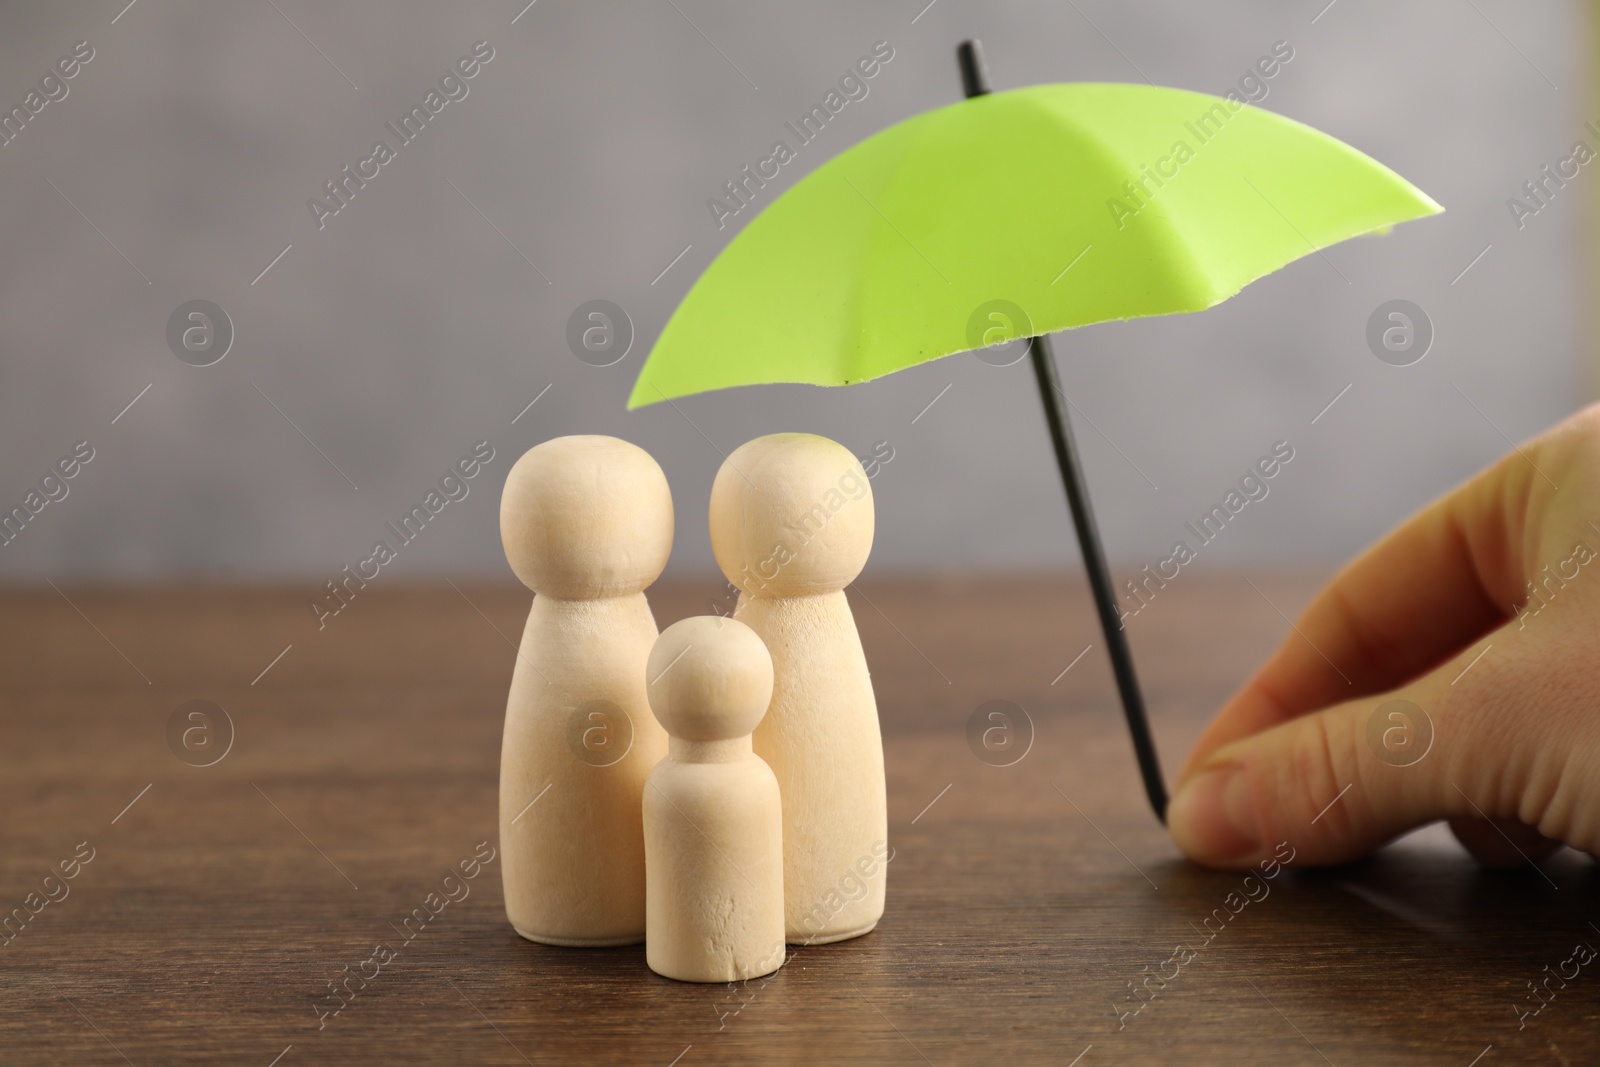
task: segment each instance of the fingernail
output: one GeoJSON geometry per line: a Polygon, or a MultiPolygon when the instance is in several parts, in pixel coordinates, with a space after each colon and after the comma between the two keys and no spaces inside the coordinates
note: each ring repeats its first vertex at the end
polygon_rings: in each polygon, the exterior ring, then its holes
{"type": "Polygon", "coordinates": [[[1169,807],[1168,820],[1170,832],[1185,854],[1200,862],[1222,864],[1248,857],[1261,850],[1262,830],[1252,800],[1246,774],[1237,766],[1226,766],[1205,771],[1192,779],[1180,789],[1169,807]]]}

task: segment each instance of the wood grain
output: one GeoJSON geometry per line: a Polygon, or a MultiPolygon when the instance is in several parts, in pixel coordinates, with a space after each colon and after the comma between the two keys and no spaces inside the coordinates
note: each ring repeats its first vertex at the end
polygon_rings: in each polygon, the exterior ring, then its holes
{"type": "MultiPolygon", "coordinates": [[[[95,857],[0,950],[0,1062],[15,1064],[405,1063],[811,1064],[1388,1063],[1595,1063],[1600,1056],[1600,975],[1584,971],[1519,1032],[1515,1007],[1581,940],[1600,946],[1600,878],[1588,859],[1563,853],[1539,871],[1481,872],[1436,828],[1347,869],[1284,873],[1206,943],[1197,927],[1242,881],[1183,863],[1145,806],[1084,589],[1065,581],[870,576],[850,593],[882,706],[892,847],[887,912],[875,933],[851,942],[803,949],[773,978],[731,988],[678,985],[648,971],[641,947],[570,951],[523,942],[504,920],[497,862],[466,883],[444,877],[496,833],[496,776],[505,697],[529,593],[511,585],[370,588],[319,632],[299,588],[11,589],[0,602],[0,915],[20,906],[86,840],[95,857]],[[999,698],[1025,707],[1036,731],[1031,748],[1013,767],[989,767],[970,751],[964,731],[974,708],[999,698]],[[189,767],[167,747],[168,716],[193,698],[220,704],[236,728],[231,751],[213,767],[189,767]],[[384,944],[395,957],[321,1030],[314,1004],[384,944]],[[1163,967],[1178,943],[1203,947],[1134,1017],[1127,984],[1163,967]],[[407,942],[401,922],[420,907],[430,920],[407,942]],[[470,892],[429,911],[453,883],[470,892]]],[[[1214,708],[1277,641],[1314,586],[1306,576],[1252,577],[1271,604],[1238,577],[1195,575],[1173,584],[1130,627],[1165,760],[1174,769],[1214,708]]],[[[660,625],[730,603],[711,578],[651,590],[660,625]]]]}

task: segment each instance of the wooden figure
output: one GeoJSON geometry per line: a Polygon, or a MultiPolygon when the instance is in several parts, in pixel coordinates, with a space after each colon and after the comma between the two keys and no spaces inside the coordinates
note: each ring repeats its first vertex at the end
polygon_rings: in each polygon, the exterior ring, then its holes
{"type": "Polygon", "coordinates": [[[641,805],[645,779],[667,749],[666,736],[648,708],[644,667],[658,631],[643,590],[659,576],[671,550],[674,517],[668,482],[654,459],[632,443],[605,436],[568,436],[544,442],[524,454],[508,474],[501,501],[501,533],[506,555],[517,576],[536,593],[519,648],[508,701],[501,759],[499,827],[506,912],[517,933],[533,941],[562,946],[597,946],[639,943],[645,933],[645,877],[641,805]]]}
{"type": "Polygon", "coordinates": [[[773,691],[773,664],[759,637],[741,622],[707,615],[683,620],[663,631],[649,656],[649,702],[670,737],[668,754],[649,775],[643,803],[647,890],[646,955],[649,968],[666,977],[689,982],[729,982],[767,975],[782,965],[785,950],[783,832],[779,785],[770,768],[752,750],[751,732],[766,711],[773,691]]]}
{"type": "Polygon", "coordinates": [[[866,564],[876,523],[869,481],[857,459],[844,447],[821,436],[787,433],[757,438],[730,454],[715,479],[710,502],[710,538],[720,568],[741,593],[735,615],[762,637],[772,657],[775,681],[772,703],[754,734],[754,749],[771,767],[782,789],[787,939],[792,943],[825,943],[861,935],[873,929],[884,910],[887,837],[885,772],[876,703],[860,640],[844,590],[866,564]]]}

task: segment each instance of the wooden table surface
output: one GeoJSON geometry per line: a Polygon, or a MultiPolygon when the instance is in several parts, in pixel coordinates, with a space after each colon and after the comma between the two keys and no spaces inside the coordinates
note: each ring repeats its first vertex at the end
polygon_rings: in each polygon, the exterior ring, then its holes
{"type": "MultiPolygon", "coordinates": [[[[1600,1062],[1600,974],[1582,972],[1518,1030],[1530,983],[1557,969],[1579,941],[1600,945],[1600,878],[1590,860],[1567,851],[1537,871],[1483,872],[1435,827],[1344,870],[1284,872],[1208,940],[1199,924],[1241,887],[1242,877],[1187,865],[1146,808],[1084,588],[1067,581],[868,577],[851,595],[879,696],[885,739],[892,860],[886,916],[869,937],[801,950],[776,977],[735,987],[676,984],[648,971],[641,947],[569,951],[521,941],[503,917],[498,863],[491,861],[408,942],[399,923],[442,889],[449,869],[495,845],[498,754],[505,696],[528,593],[485,583],[367,589],[319,633],[299,588],[11,589],[0,601],[0,914],[21,910],[0,950],[0,1064],[476,1064],[1102,1064],[1572,1064],[1600,1062]],[[973,709],[999,698],[1026,708],[1035,736],[1023,759],[1003,768],[980,761],[965,739],[973,709]],[[232,721],[232,747],[211,767],[188,766],[168,742],[173,710],[193,699],[215,702],[232,721]],[[332,981],[377,972],[345,1009],[318,1024],[332,981]],[[1128,991],[1152,971],[1168,976],[1147,1003],[1128,991]],[[385,967],[366,963],[381,943],[394,953],[385,967]]],[[[1213,709],[1275,643],[1314,587],[1309,576],[1253,577],[1272,605],[1237,577],[1195,575],[1170,585],[1130,627],[1169,773],[1213,709]]],[[[660,584],[651,596],[660,625],[723,605],[721,581],[660,584]]]]}

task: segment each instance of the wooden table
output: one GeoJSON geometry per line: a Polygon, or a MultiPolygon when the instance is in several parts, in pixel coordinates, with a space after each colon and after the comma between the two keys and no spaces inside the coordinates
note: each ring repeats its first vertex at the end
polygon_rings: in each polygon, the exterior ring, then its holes
{"type": "MultiPolygon", "coordinates": [[[[398,926],[496,831],[496,778],[504,699],[528,595],[518,587],[370,587],[319,632],[305,603],[313,588],[16,589],[0,597],[0,909],[30,915],[0,950],[0,1062],[11,1064],[609,1063],[650,1065],[907,1063],[1450,1064],[1596,1063],[1600,1052],[1600,974],[1584,971],[1519,1032],[1528,987],[1584,940],[1600,947],[1600,877],[1590,861],[1567,852],[1538,871],[1482,872],[1436,829],[1348,869],[1284,873],[1207,942],[1199,924],[1241,886],[1241,877],[1184,863],[1146,808],[1084,589],[1065,581],[871,577],[851,595],[882,705],[892,848],[887,915],[873,935],[801,951],[772,979],[733,988],[674,984],[647,971],[641,948],[566,951],[521,941],[505,921],[494,861],[408,943],[398,926]],[[969,715],[995,698],[1025,707],[1036,730],[1031,749],[1011,767],[982,763],[965,740],[969,715]],[[233,745],[212,767],[186,766],[167,742],[173,709],[200,698],[227,710],[233,745]],[[385,943],[395,957],[320,1030],[316,1003],[385,943]],[[1178,971],[1135,1016],[1130,982],[1178,971]],[[1195,952],[1181,968],[1169,961],[1180,942],[1195,952]],[[44,881],[65,860],[76,877],[44,881]]],[[[1283,619],[1241,579],[1196,574],[1170,585],[1130,627],[1168,769],[1174,769],[1212,710],[1282,635],[1283,619]]],[[[723,583],[707,578],[651,591],[659,623],[710,611],[723,583]]],[[[1254,577],[1264,594],[1291,615],[1314,588],[1305,576],[1254,577]]]]}

